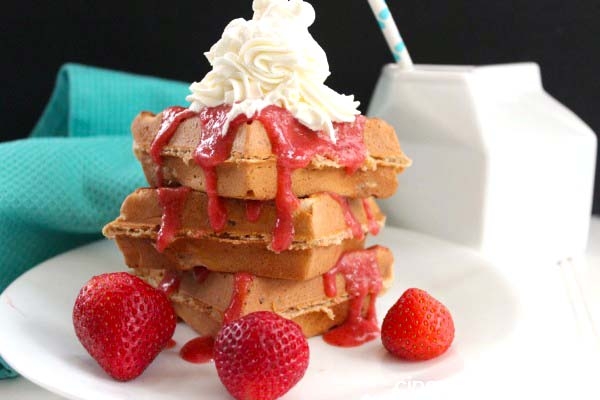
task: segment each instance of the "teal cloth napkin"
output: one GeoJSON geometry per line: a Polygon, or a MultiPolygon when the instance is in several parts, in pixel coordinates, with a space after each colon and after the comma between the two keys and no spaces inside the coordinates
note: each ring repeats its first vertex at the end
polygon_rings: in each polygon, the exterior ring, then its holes
{"type": "MultiPolygon", "coordinates": [[[[130,125],[134,117],[142,110],[158,112],[170,105],[185,105],[185,97],[189,93],[188,84],[179,82],[74,64],[66,64],[59,71],[54,91],[47,106],[29,138],[0,144],[0,184],[0,293],[22,273],[47,258],[101,237],[101,227],[117,216],[122,200],[137,187],[147,185],[140,166],[132,153],[130,125]]],[[[16,375],[0,357],[0,379],[16,375]]]]}

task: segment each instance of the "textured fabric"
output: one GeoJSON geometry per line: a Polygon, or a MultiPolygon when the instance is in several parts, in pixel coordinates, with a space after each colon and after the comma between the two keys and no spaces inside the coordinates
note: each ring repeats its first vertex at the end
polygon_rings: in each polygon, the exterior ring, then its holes
{"type": "MultiPolygon", "coordinates": [[[[137,187],[146,185],[141,168],[133,156],[130,124],[136,114],[143,110],[158,112],[169,105],[185,105],[185,96],[189,93],[188,84],[73,64],[66,64],[59,72],[54,92],[43,114],[28,139],[0,144],[0,180],[2,187],[0,194],[0,293],[22,273],[45,259],[69,249],[99,238],[102,226],[117,216],[122,200],[137,187]]],[[[15,375],[0,358],[0,379],[15,375]]]]}
{"type": "Polygon", "coordinates": [[[0,380],[8,378],[13,378],[17,376],[18,376],[16,372],[14,372],[0,357],[0,380]]]}

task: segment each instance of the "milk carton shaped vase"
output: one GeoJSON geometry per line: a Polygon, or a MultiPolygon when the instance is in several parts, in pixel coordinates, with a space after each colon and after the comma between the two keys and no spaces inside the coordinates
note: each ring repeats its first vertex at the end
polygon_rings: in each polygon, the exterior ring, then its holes
{"type": "Polygon", "coordinates": [[[401,177],[399,189],[394,197],[380,202],[388,216],[388,224],[419,231],[470,246],[493,258],[509,258],[522,255],[532,255],[559,260],[580,254],[585,250],[590,220],[597,144],[595,135],[578,117],[544,91],[538,65],[530,63],[478,67],[417,66],[411,71],[402,70],[395,65],[384,66],[367,113],[371,116],[383,118],[395,127],[404,150],[415,163],[401,177]]]}

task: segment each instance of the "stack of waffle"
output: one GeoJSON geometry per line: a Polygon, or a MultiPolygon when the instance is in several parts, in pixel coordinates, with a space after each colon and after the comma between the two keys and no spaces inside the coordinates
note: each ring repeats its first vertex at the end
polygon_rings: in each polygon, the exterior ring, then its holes
{"type": "Polygon", "coordinates": [[[307,337],[321,334],[351,318],[372,319],[374,297],[391,284],[393,277],[392,256],[389,250],[379,245],[365,250],[365,235],[377,233],[386,220],[373,198],[391,196],[397,185],[396,175],[411,163],[402,152],[393,129],[381,120],[366,118],[362,137],[367,151],[363,165],[351,174],[333,160],[317,155],[307,167],[295,169],[291,174],[290,188],[298,202],[290,214],[292,236],[284,248],[275,243],[276,225],[281,225],[281,206],[275,198],[282,187],[277,160],[268,134],[260,121],[244,123],[237,129],[227,158],[215,168],[216,185],[212,194],[206,171],[199,166],[194,156],[203,127],[197,118],[189,118],[175,125],[159,149],[159,154],[154,154],[159,135],[164,135],[169,115],[166,110],[162,114],[141,113],[133,122],[134,150],[151,187],[138,189],[124,200],[120,216],[104,228],[104,235],[115,240],[123,254],[127,265],[139,276],[168,293],[179,317],[202,335],[215,335],[223,323],[255,311],[268,310],[298,322],[307,337]],[[215,206],[226,216],[223,224],[215,229],[214,214],[215,206]],[[366,262],[371,266],[357,268],[366,262]],[[363,289],[357,288],[363,278],[363,289]],[[352,315],[358,304],[358,315],[352,315]]]}

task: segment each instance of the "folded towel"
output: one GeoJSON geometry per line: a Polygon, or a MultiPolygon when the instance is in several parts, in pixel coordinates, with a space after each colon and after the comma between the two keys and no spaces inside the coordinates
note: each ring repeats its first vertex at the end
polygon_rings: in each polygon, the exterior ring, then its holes
{"type": "MultiPolygon", "coordinates": [[[[54,91],[47,106],[29,138],[0,144],[0,180],[2,187],[0,200],[0,293],[22,273],[47,258],[99,238],[102,226],[118,215],[121,202],[134,189],[146,184],[141,168],[132,153],[130,125],[136,114],[142,110],[158,112],[170,105],[184,105],[186,96],[189,92],[187,84],[179,82],[67,63],[59,72],[54,91]]],[[[15,376],[4,361],[0,359],[0,379],[15,376]]]]}

